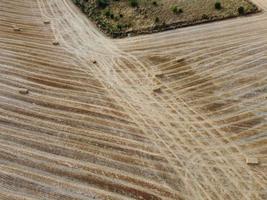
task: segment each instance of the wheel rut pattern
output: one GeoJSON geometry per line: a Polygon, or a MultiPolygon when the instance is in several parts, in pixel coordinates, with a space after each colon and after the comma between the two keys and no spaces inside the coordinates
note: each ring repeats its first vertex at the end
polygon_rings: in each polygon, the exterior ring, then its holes
{"type": "Polygon", "coordinates": [[[154,34],[122,39],[110,39],[103,35],[73,4],[70,0],[1,0],[0,6],[0,199],[64,199],[68,200],[81,199],[127,199],[220,200],[227,199],[262,200],[267,198],[267,114],[267,25],[267,0],[253,0],[263,10],[260,14],[154,34]],[[246,164],[247,157],[255,157],[260,161],[260,165],[252,166],[246,164]],[[28,89],[28,94],[19,93],[20,88],[28,89]],[[21,31],[14,31],[12,25],[20,26],[21,31]],[[59,41],[59,46],[52,45],[53,41],[59,41]],[[49,20],[51,24],[44,24],[43,20],[49,20]],[[156,88],[160,88],[160,92],[152,92],[156,88]]]}

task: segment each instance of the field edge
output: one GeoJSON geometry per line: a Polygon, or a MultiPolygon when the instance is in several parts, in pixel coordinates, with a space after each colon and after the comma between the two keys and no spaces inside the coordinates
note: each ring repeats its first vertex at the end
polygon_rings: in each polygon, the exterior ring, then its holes
{"type": "Polygon", "coordinates": [[[212,16],[205,19],[201,19],[190,21],[186,21],[178,22],[167,24],[162,24],[142,29],[127,31],[116,31],[112,32],[107,28],[103,28],[101,20],[92,16],[93,12],[89,14],[85,12],[84,7],[80,4],[77,3],[77,0],[71,0],[98,28],[98,29],[109,37],[116,39],[123,38],[131,36],[145,35],[150,34],[162,32],[176,29],[181,28],[198,25],[211,23],[221,21],[227,20],[240,17],[247,17],[256,14],[261,13],[262,11],[257,5],[253,3],[249,0],[245,0],[254,7],[253,11],[247,12],[245,14],[241,15],[231,15],[224,17],[212,16]]]}

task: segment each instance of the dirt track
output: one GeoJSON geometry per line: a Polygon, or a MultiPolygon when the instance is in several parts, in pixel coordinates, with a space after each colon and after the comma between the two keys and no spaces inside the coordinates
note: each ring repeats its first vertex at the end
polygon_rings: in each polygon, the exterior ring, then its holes
{"type": "MultiPolygon", "coordinates": [[[[267,14],[263,12],[257,15],[150,35],[112,41],[97,30],[70,0],[0,0],[0,195],[0,199],[85,199],[135,199],[240,200],[262,200],[267,198],[267,121],[267,14]],[[246,157],[259,158],[260,164],[255,166],[246,165],[246,157]],[[19,88],[29,88],[29,94],[25,95],[18,93],[19,88]],[[22,28],[22,32],[14,32],[12,28],[13,23],[22,28]],[[152,89],[161,87],[161,93],[153,93],[152,89]],[[51,45],[54,40],[60,41],[59,47],[51,45]],[[52,20],[49,25],[43,23],[43,19],[52,20]],[[154,76],[161,72],[162,77],[154,76]]],[[[267,9],[267,0],[254,0],[263,10],[267,9]]]]}

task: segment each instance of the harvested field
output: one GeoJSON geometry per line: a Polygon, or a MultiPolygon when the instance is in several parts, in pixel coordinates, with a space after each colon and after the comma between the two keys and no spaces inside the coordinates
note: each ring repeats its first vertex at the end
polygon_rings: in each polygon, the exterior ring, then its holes
{"type": "Polygon", "coordinates": [[[67,200],[110,199],[123,200],[128,199],[163,200],[266,200],[267,194],[267,69],[267,0],[253,0],[264,12],[255,15],[149,35],[113,40],[103,35],[70,0],[0,0],[0,199],[10,200],[61,199],[67,200]],[[160,88],[160,92],[153,92],[155,88],[160,88]],[[14,30],[14,25],[21,30],[14,30]],[[56,40],[59,45],[52,45],[56,40]]]}

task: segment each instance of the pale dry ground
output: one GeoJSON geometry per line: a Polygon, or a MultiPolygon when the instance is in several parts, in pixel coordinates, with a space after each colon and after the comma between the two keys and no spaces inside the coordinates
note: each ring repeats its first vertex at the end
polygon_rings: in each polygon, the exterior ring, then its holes
{"type": "MultiPolygon", "coordinates": [[[[257,15],[150,35],[142,36],[120,40],[110,40],[97,30],[79,10],[68,0],[0,0],[0,7],[0,183],[0,199],[86,199],[135,199],[240,200],[262,200],[267,198],[267,137],[266,108],[267,74],[267,16],[265,12],[257,15]],[[260,165],[248,166],[244,162],[247,157],[259,158],[260,165]],[[17,88],[29,88],[29,95],[20,95],[17,88]],[[22,32],[14,32],[12,28],[13,23],[22,28],[22,32]],[[154,94],[151,89],[161,86],[163,92],[154,94]],[[52,20],[50,26],[42,23],[43,18],[52,20]],[[61,46],[53,46],[51,42],[57,39],[61,46]],[[162,78],[153,77],[157,73],[164,73],[162,78]],[[93,64],[91,60],[96,60],[98,64],[93,64]]],[[[267,9],[267,0],[254,0],[263,9],[267,9]]]]}

